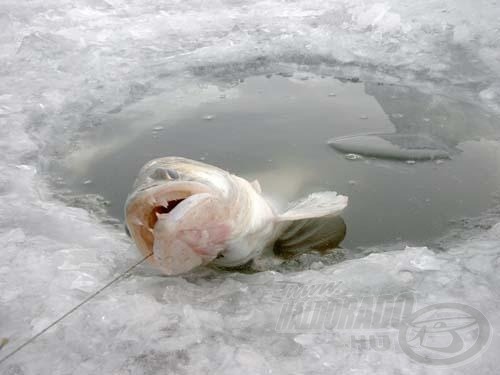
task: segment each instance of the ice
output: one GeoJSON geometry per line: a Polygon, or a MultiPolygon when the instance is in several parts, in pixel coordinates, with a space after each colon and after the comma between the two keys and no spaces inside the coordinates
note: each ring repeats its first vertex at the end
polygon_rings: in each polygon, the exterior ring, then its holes
{"type": "Polygon", "coordinates": [[[361,155],[352,153],[347,153],[345,156],[346,159],[349,160],[360,160],[364,158],[361,155]]]}
{"type": "MultiPolygon", "coordinates": [[[[361,135],[337,138],[329,140],[328,144],[338,151],[349,153],[345,156],[353,154],[360,154],[366,156],[400,160],[413,159],[423,160],[436,159],[445,159],[451,157],[445,145],[441,145],[431,138],[423,135],[409,134],[368,134],[366,135],[361,135]]],[[[413,161],[409,160],[407,162],[413,161]]]]}
{"type": "MultiPolygon", "coordinates": [[[[418,294],[418,305],[424,305],[445,300],[471,304],[481,308],[493,326],[499,325],[497,285],[500,281],[498,271],[498,225],[488,231],[447,252],[436,252],[427,248],[407,248],[385,253],[375,253],[369,256],[326,267],[285,274],[266,272],[249,275],[234,273],[218,274],[214,272],[183,278],[164,278],[147,272],[129,277],[102,294],[10,360],[8,370],[20,368],[28,373],[53,371],[54,365],[39,357],[40,352],[60,360],[67,372],[128,371],[146,373],[162,373],[167,369],[173,373],[203,373],[209,371],[220,373],[287,373],[294,370],[300,373],[322,373],[379,370],[390,368],[405,368],[412,373],[426,370],[398,352],[348,351],[332,333],[275,333],[276,325],[287,296],[278,292],[284,282],[308,285],[320,284],[334,280],[341,282],[335,290],[335,298],[396,293],[411,290],[418,294]]],[[[494,350],[489,350],[478,363],[451,371],[464,374],[479,368],[485,373],[496,373],[488,364],[496,362],[494,350]]],[[[498,338],[494,336],[492,346],[498,345],[498,338]]]]}
{"type": "MultiPolygon", "coordinates": [[[[58,200],[48,173],[73,151],[94,153],[96,149],[79,149],[81,138],[101,129],[105,121],[120,123],[121,113],[135,114],[137,128],[158,126],[147,104],[151,97],[164,98],[163,105],[174,111],[186,111],[224,95],[230,98],[232,84],[250,75],[277,73],[289,76],[302,69],[302,78],[315,74],[365,81],[399,84],[473,103],[500,114],[500,77],[500,6],[490,1],[334,0],[263,1],[229,0],[212,1],[56,0],[23,2],[7,0],[0,3],[0,87],[0,237],[3,255],[0,265],[0,361],[134,264],[140,258],[120,228],[102,221],[102,201],[95,197],[58,200]]],[[[367,250],[368,257],[347,256],[341,264],[309,255],[289,268],[250,274],[203,270],[187,277],[164,278],[143,265],[105,290],[0,364],[0,371],[5,374],[172,373],[186,374],[209,373],[398,373],[497,373],[499,336],[493,335],[491,347],[476,361],[454,370],[425,367],[397,351],[347,350],[337,334],[277,333],[275,327],[285,301],[279,297],[282,283],[308,285],[341,281],[337,297],[412,291],[419,294],[419,306],[445,301],[457,301],[475,306],[485,314],[497,332],[499,328],[500,212],[493,211],[478,219],[464,221],[434,248],[406,248],[401,244],[367,250]]],[[[450,123],[438,135],[454,146],[478,131],[467,131],[477,122],[464,119],[458,108],[452,108],[450,123]]],[[[403,119],[435,118],[419,109],[449,108],[450,104],[415,100],[415,109],[394,118],[404,127],[403,119]]],[[[377,99],[388,113],[401,114],[394,87],[377,99]]],[[[120,142],[133,141],[134,129],[122,128],[120,142]]],[[[114,145],[98,145],[103,153],[114,145]]],[[[479,135],[490,132],[488,127],[479,130],[479,135]]]]}
{"type": "Polygon", "coordinates": [[[0,197],[0,220],[2,228],[1,235],[3,246],[3,260],[0,269],[0,281],[2,292],[2,319],[1,327],[2,335],[9,337],[9,347],[18,345],[28,338],[41,330],[43,323],[51,322],[82,300],[83,292],[92,292],[126,266],[127,262],[136,258],[136,254],[126,250],[129,246],[125,239],[119,235],[109,236],[109,228],[97,225],[85,210],[68,207],[61,203],[45,199],[40,194],[44,184],[32,168],[21,168],[14,166],[2,169],[4,179],[10,177],[11,186],[3,191],[0,197]]]}

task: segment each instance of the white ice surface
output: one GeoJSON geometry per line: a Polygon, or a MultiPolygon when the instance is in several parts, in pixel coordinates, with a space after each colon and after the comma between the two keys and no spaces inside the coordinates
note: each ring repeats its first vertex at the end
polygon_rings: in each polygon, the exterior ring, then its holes
{"type": "MultiPolygon", "coordinates": [[[[343,0],[251,1],[241,0],[197,1],[48,0],[24,2],[5,0],[0,3],[0,238],[3,250],[0,262],[0,337],[9,340],[0,350],[0,360],[139,259],[120,230],[101,223],[84,209],[69,207],[53,198],[42,172],[75,145],[79,133],[99,127],[103,118],[150,96],[183,91],[212,76],[233,77],[266,70],[278,63],[299,64],[301,69],[414,85],[423,90],[450,94],[500,112],[500,4],[498,0],[478,1],[343,0]]],[[[399,352],[342,351],[330,335],[281,335],[274,330],[281,303],[269,299],[279,282],[288,281],[310,284],[342,280],[341,296],[413,291],[419,294],[419,304],[457,301],[475,306],[486,315],[497,333],[500,328],[499,307],[500,227],[496,226],[452,245],[446,253],[414,248],[382,253],[330,266],[317,265],[301,272],[281,273],[195,275],[190,278],[163,278],[144,268],[108,289],[0,365],[0,372],[9,374],[236,373],[401,373],[498,373],[498,333],[494,334],[489,351],[470,365],[452,370],[423,367],[399,352]]],[[[174,96],[166,105],[176,105],[174,96]]],[[[284,64],[284,70],[297,68],[284,64]]]]}

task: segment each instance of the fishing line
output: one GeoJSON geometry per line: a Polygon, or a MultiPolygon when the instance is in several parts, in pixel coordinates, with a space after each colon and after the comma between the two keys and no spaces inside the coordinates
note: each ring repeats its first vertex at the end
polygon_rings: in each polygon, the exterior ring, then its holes
{"type": "Polygon", "coordinates": [[[8,359],[35,340],[47,331],[77,310],[79,308],[101,293],[103,291],[122,278],[128,273],[132,271],[136,267],[144,262],[148,258],[153,255],[153,252],[140,260],[134,264],[122,273],[113,279],[95,292],[93,293],[63,315],[41,331],[33,336],[10,353],[6,356],[0,360],[0,364],[8,359]]]}

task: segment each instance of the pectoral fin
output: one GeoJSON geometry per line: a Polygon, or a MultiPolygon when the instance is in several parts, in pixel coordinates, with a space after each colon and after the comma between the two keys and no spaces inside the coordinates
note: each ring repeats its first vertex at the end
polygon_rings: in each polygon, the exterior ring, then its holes
{"type": "Polygon", "coordinates": [[[258,180],[255,180],[251,182],[252,187],[259,193],[262,193],[262,190],[260,184],[258,180]]]}
{"type": "Polygon", "coordinates": [[[290,208],[285,212],[277,217],[277,221],[292,221],[313,218],[325,217],[338,215],[347,205],[348,201],[348,197],[342,195],[338,195],[336,192],[328,191],[320,192],[313,193],[302,199],[291,204],[290,208]]]}
{"type": "Polygon", "coordinates": [[[284,258],[289,258],[313,250],[322,252],[337,248],[344,238],[346,234],[346,226],[344,220],[339,216],[325,217],[295,221],[289,225],[275,243],[273,250],[274,254],[284,258]]]}

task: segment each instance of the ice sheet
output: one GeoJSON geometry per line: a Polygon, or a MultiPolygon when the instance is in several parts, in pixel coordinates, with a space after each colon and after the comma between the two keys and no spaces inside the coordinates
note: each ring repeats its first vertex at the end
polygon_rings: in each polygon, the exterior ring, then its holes
{"type": "MultiPolygon", "coordinates": [[[[102,223],[85,209],[69,207],[54,198],[44,178],[47,169],[78,144],[79,134],[100,127],[104,118],[149,96],[203,84],[208,79],[222,79],[226,85],[249,74],[280,70],[285,74],[298,68],[325,74],[403,83],[461,98],[499,112],[500,82],[500,8],[496,1],[372,1],[352,0],[324,1],[161,1],[87,0],[22,2],[7,0],[0,3],[0,88],[0,215],[3,255],[0,265],[0,338],[9,340],[0,350],[2,358],[139,259],[119,229],[102,223]]],[[[258,373],[349,373],[353,367],[363,373],[385,372],[436,373],[441,370],[423,368],[400,353],[344,352],[331,343],[332,336],[278,335],[273,329],[280,304],[265,301],[278,281],[316,283],[343,280],[344,295],[368,292],[414,290],[422,295],[422,303],[457,300],[479,307],[498,331],[499,249],[498,226],[443,253],[419,249],[382,253],[332,266],[288,274],[269,272],[252,275],[230,274],[166,279],[143,272],[120,282],[0,365],[3,374],[142,373],[258,373]]],[[[495,373],[499,363],[492,348],[477,361],[457,372],[495,373]]],[[[491,348],[499,347],[496,334],[491,348]]],[[[176,105],[174,97],[164,105],[176,105]]]]}
{"type": "Polygon", "coordinates": [[[498,334],[494,334],[490,348],[481,358],[464,367],[453,369],[426,368],[396,350],[379,351],[346,349],[341,329],[335,332],[276,332],[283,305],[290,301],[282,290],[284,283],[311,286],[336,282],[340,283],[335,289],[335,298],[358,296],[394,294],[411,291],[417,295],[417,306],[421,307],[444,301],[468,304],[480,309],[496,328],[500,323],[497,313],[499,306],[497,287],[499,283],[498,242],[500,238],[500,224],[488,231],[444,252],[437,252],[424,248],[409,248],[376,254],[315,270],[287,273],[265,272],[249,275],[234,273],[201,273],[185,278],[164,278],[143,269],[106,291],[10,360],[7,365],[7,371],[26,373],[105,373],[184,374],[213,373],[277,374],[300,373],[328,374],[335,373],[390,373],[402,370],[406,373],[470,373],[477,370],[484,374],[495,374],[497,361],[494,348],[499,344],[498,334]]]}

